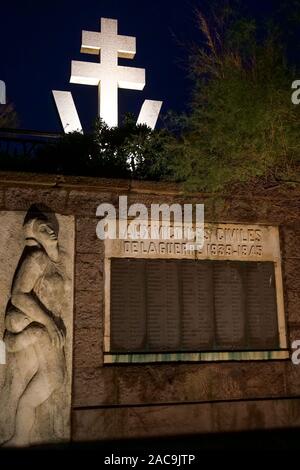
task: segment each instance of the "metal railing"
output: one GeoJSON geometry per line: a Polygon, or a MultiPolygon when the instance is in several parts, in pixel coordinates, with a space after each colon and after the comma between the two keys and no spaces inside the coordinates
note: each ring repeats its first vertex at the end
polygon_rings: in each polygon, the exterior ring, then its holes
{"type": "Polygon", "coordinates": [[[38,148],[40,148],[43,146],[56,143],[63,135],[58,133],[50,132],[45,132],[29,130],[13,129],[0,128],[0,154],[15,156],[17,155],[30,156],[34,156],[38,148]]]}

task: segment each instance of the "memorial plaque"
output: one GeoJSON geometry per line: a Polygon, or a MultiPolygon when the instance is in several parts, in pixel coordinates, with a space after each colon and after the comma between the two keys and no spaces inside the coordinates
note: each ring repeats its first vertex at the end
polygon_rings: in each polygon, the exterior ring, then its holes
{"type": "Polygon", "coordinates": [[[145,285],[145,260],[139,260],[124,260],[113,259],[111,268],[112,272],[111,296],[112,308],[111,324],[112,332],[112,349],[116,351],[128,351],[143,350],[145,346],[146,318],[145,285]]]}
{"type": "Polygon", "coordinates": [[[175,260],[151,260],[147,262],[147,277],[146,281],[147,297],[147,320],[148,348],[155,351],[168,350],[178,351],[180,344],[180,308],[178,284],[178,267],[175,260]]]}
{"type": "Polygon", "coordinates": [[[145,353],[156,353],[171,352],[176,354],[184,352],[237,351],[275,351],[286,347],[286,334],[283,304],[281,262],[278,228],[260,225],[220,224],[205,226],[204,246],[199,250],[190,249],[191,245],[187,240],[105,240],[105,257],[113,267],[106,277],[106,289],[111,293],[106,299],[105,353],[121,351],[145,353]]]}
{"type": "Polygon", "coordinates": [[[185,239],[179,240],[165,240],[161,239],[157,240],[144,239],[136,240],[129,239],[125,240],[117,240],[105,239],[106,257],[131,258],[190,259],[200,259],[248,261],[280,261],[280,255],[279,236],[277,227],[262,225],[221,224],[215,225],[209,224],[205,224],[204,233],[204,245],[200,250],[192,246],[190,241],[185,239]]]}
{"type": "Polygon", "coordinates": [[[208,262],[197,263],[196,261],[183,260],[180,265],[182,288],[181,286],[182,298],[182,350],[210,350],[214,348],[214,317],[213,278],[213,270],[212,263],[208,262]]]}
{"type": "Polygon", "coordinates": [[[258,349],[262,347],[262,345],[266,348],[274,348],[278,347],[278,325],[276,320],[277,316],[273,312],[277,312],[275,288],[275,277],[273,263],[251,263],[247,270],[247,290],[246,294],[247,302],[247,315],[249,344],[258,349]]]}
{"type": "Polygon", "coordinates": [[[215,336],[216,346],[217,349],[243,349],[245,346],[245,327],[246,315],[245,308],[244,289],[241,269],[237,262],[213,262],[214,310],[216,326],[215,336]]]}
{"type": "Polygon", "coordinates": [[[218,350],[222,351],[278,348],[279,344],[276,301],[276,296],[273,282],[274,274],[272,263],[262,263],[226,261],[161,260],[129,259],[112,259],[111,310],[112,351],[144,352],[181,351],[201,351],[218,350]]]}

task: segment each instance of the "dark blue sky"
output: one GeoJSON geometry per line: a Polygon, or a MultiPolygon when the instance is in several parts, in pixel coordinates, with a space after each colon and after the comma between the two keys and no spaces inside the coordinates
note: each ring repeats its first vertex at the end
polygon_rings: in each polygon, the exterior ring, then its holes
{"type": "Polygon", "coordinates": [[[170,109],[181,110],[185,109],[189,94],[189,83],[182,63],[187,57],[189,51],[179,45],[179,41],[188,43],[197,38],[198,34],[195,21],[194,8],[202,4],[202,0],[154,0],[150,2],[143,0],[87,0],[83,1],[69,0],[18,0],[1,2],[0,19],[0,78],[6,82],[8,98],[13,101],[19,115],[21,128],[49,131],[61,131],[60,124],[50,90],[55,89],[72,91],[82,124],[86,129],[97,115],[97,87],[76,85],[69,84],[71,60],[97,61],[97,57],[80,53],[82,29],[99,32],[101,17],[114,18],[119,20],[119,34],[137,36],[137,54],[135,60],[119,61],[129,66],[146,68],[146,86],[143,92],[120,90],[119,95],[120,112],[132,111],[137,115],[144,99],[156,99],[164,101],[163,113],[170,109]]]}

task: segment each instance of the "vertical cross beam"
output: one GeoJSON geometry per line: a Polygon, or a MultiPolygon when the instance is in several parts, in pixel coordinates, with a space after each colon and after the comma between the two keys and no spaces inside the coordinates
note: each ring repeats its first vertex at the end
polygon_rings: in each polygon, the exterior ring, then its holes
{"type": "Polygon", "coordinates": [[[118,58],[134,58],[136,51],[136,42],[134,37],[130,37],[118,35],[118,24],[117,20],[101,18],[101,33],[83,31],[81,52],[100,55],[100,64],[72,61],[72,69],[70,82],[80,84],[97,85],[99,90],[99,116],[111,127],[118,126],[118,88],[132,89],[137,90],[143,90],[145,83],[145,70],[143,69],[124,67],[118,65],[118,58]]]}
{"type": "Polygon", "coordinates": [[[100,60],[103,70],[102,78],[99,82],[98,89],[99,114],[109,126],[113,127],[118,125],[118,87],[116,84],[116,78],[114,76],[118,66],[118,50],[117,46],[118,26],[118,22],[115,20],[101,18],[101,37],[99,43],[100,60]]]}

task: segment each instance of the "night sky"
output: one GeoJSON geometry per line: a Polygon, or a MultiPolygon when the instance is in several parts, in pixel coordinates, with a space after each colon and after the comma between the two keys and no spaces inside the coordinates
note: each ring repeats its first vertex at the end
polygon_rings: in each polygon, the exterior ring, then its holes
{"type": "MultiPolygon", "coordinates": [[[[185,111],[188,105],[191,89],[191,84],[187,77],[187,67],[190,44],[194,42],[201,43],[201,37],[197,24],[195,11],[197,7],[206,12],[212,0],[83,0],[13,0],[0,3],[0,79],[6,82],[8,99],[13,102],[18,114],[21,128],[26,129],[61,132],[60,122],[52,96],[51,89],[71,91],[82,123],[85,130],[89,130],[97,115],[98,91],[94,86],[77,85],[69,83],[72,60],[99,62],[98,56],[80,53],[82,30],[100,31],[100,17],[117,19],[119,23],[119,34],[137,37],[137,54],[134,60],[119,60],[119,65],[146,68],[146,86],[144,91],[119,90],[119,117],[128,111],[138,115],[144,99],[163,100],[162,115],[170,110],[185,111]]],[[[262,16],[267,17],[283,0],[246,0],[242,4],[248,7],[256,17],[262,16]]]]}
{"type": "Polygon", "coordinates": [[[97,62],[97,56],[80,53],[82,30],[100,31],[100,17],[119,19],[119,34],[137,37],[137,54],[134,60],[119,60],[119,64],[135,67],[142,67],[146,69],[146,86],[144,91],[119,90],[119,110],[121,114],[128,111],[138,114],[144,99],[164,100],[163,113],[171,109],[179,111],[186,109],[190,89],[185,64],[188,54],[188,49],[178,43],[188,44],[198,38],[194,9],[202,1],[186,0],[154,0],[150,2],[143,0],[87,0],[83,1],[59,0],[44,1],[38,0],[17,0],[1,2],[0,15],[0,78],[6,82],[8,99],[14,103],[19,116],[20,128],[47,131],[61,131],[60,123],[52,96],[51,89],[71,91],[84,129],[88,129],[97,114],[97,87],[71,84],[69,82],[72,59],[76,60],[97,62]]]}

